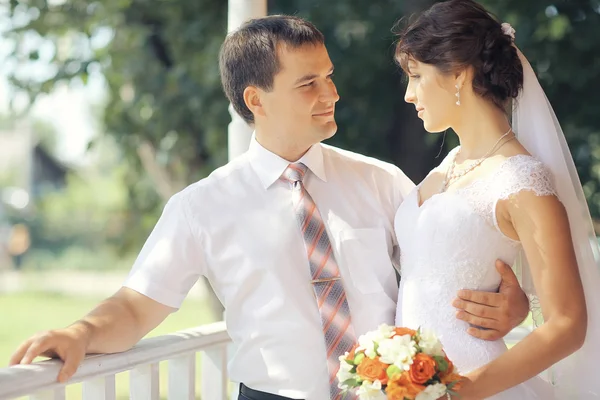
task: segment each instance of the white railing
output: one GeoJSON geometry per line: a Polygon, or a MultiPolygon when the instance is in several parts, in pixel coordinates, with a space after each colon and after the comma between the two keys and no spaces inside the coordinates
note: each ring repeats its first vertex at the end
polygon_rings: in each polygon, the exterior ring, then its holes
{"type": "Polygon", "coordinates": [[[88,356],[70,381],[65,384],[60,384],[55,381],[62,363],[55,360],[44,361],[30,365],[21,365],[0,369],[0,400],[14,399],[23,396],[29,396],[29,400],[64,400],[66,396],[65,385],[82,382],[83,391],[82,400],[116,400],[115,374],[129,370],[129,382],[130,398],[136,400],[159,400],[159,362],[168,360],[168,399],[185,400],[195,398],[196,372],[196,353],[202,352],[202,365],[200,373],[201,386],[200,391],[203,400],[226,400],[230,394],[234,399],[238,392],[234,389],[228,394],[229,382],[226,367],[231,341],[226,331],[224,321],[179,332],[143,340],[129,351],[117,354],[88,356]]]}
{"type": "MultiPolygon", "coordinates": [[[[237,389],[234,385],[230,390],[226,366],[231,343],[223,321],[191,329],[143,340],[129,351],[117,354],[88,356],[70,381],[65,384],[56,383],[56,378],[62,362],[53,360],[40,362],[30,365],[22,365],[0,369],[0,400],[9,400],[28,395],[30,400],[66,400],[65,386],[76,383],[82,383],[83,400],[116,400],[115,375],[129,370],[129,380],[130,400],[159,400],[159,362],[168,360],[168,399],[183,400],[194,399],[196,391],[196,353],[202,353],[201,382],[200,392],[202,400],[216,400],[237,399],[237,389]]],[[[505,338],[508,342],[518,342],[531,331],[525,327],[518,327],[505,338]]]]}

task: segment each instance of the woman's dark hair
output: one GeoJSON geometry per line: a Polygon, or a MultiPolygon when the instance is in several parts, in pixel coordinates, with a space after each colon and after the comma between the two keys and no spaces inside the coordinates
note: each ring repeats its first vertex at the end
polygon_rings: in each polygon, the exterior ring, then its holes
{"type": "Polygon", "coordinates": [[[423,63],[433,65],[442,73],[451,73],[470,66],[474,69],[473,90],[482,97],[489,100],[504,110],[509,100],[517,97],[523,84],[523,68],[516,49],[512,44],[512,38],[504,33],[500,22],[480,5],[473,0],[450,0],[433,5],[398,33],[399,39],[396,46],[395,59],[404,71],[409,73],[408,62],[411,58],[423,63]]]}

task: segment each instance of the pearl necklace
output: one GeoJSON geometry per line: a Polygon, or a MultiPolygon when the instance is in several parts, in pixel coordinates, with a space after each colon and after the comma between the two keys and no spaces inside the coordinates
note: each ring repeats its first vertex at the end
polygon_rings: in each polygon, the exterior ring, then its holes
{"type": "MultiPolygon", "coordinates": [[[[503,139],[513,131],[511,127],[507,132],[500,137],[497,141],[483,157],[475,161],[475,163],[461,172],[454,174],[454,171],[456,163],[456,159],[460,152],[460,148],[457,152],[453,158],[451,165],[447,172],[444,180],[442,184],[440,192],[445,192],[451,182],[459,179],[479,166],[490,156],[496,151],[496,148],[501,141],[503,139]]],[[[515,138],[513,137],[507,141],[507,142],[515,138]]]]}

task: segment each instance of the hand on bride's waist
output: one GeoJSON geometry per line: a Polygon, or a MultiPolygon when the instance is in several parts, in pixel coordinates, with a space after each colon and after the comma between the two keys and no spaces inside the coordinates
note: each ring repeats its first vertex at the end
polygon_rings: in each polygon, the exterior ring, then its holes
{"type": "Polygon", "coordinates": [[[498,260],[496,267],[502,279],[497,293],[467,290],[458,291],[457,297],[452,304],[457,310],[456,317],[472,325],[467,331],[470,335],[481,339],[493,341],[502,338],[523,321],[527,317],[529,310],[529,300],[521,288],[515,275],[510,266],[498,260]]]}

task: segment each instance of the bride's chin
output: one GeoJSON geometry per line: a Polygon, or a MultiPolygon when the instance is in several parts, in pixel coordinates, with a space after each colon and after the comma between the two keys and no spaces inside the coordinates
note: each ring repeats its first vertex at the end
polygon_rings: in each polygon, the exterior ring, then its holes
{"type": "Polygon", "coordinates": [[[436,134],[444,132],[447,129],[434,129],[430,127],[427,126],[427,124],[424,124],[424,129],[425,129],[427,133],[434,134],[436,134]]]}

